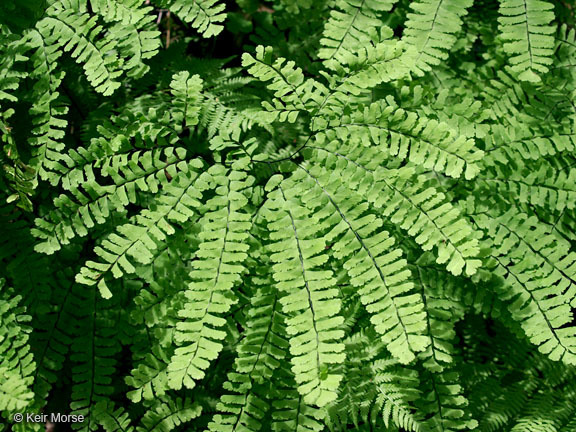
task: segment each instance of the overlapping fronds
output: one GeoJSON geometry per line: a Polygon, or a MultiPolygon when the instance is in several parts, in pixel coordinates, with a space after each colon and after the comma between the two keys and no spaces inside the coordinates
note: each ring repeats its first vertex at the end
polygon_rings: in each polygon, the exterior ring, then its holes
{"type": "Polygon", "coordinates": [[[320,144],[337,139],[342,141],[366,144],[372,143],[388,155],[396,157],[402,160],[408,160],[425,168],[446,174],[457,179],[463,175],[467,180],[476,176],[480,169],[478,163],[484,153],[474,146],[474,141],[463,136],[458,136],[448,125],[424,118],[420,118],[416,113],[406,111],[393,105],[389,105],[381,101],[370,105],[350,115],[335,119],[326,129],[318,131],[315,137],[320,144]]]}
{"type": "MultiPolygon", "coordinates": [[[[87,79],[96,90],[106,95],[111,94],[121,86],[118,79],[122,73],[117,55],[113,51],[118,42],[117,40],[98,37],[103,31],[102,27],[97,24],[97,20],[86,13],[86,6],[74,0],[62,0],[53,3],[47,11],[47,16],[36,24],[38,31],[45,40],[49,40],[52,49],[60,49],[69,53],[78,63],[82,63],[87,79]]],[[[50,58],[49,63],[54,62],[50,58]]]]}
{"type": "Polygon", "coordinates": [[[490,236],[492,248],[491,258],[495,273],[505,279],[506,283],[501,289],[500,296],[510,303],[509,308],[513,318],[519,321],[531,341],[538,346],[540,351],[554,360],[561,360],[568,364],[576,364],[576,333],[574,327],[568,326],[572,320],[571,304],[575,304],[576,290],[575,280],[576,256],[567,242],[547,233],[545,227],[539,226],[536,218],[511,210],[501,215],[477,215],[476,222],[490,236]]]}
{"type": "Polygon", "coordinates": [[[388,350],[402,362],[407,363],[413,360],[415,353],[425,349],[426,340],[423,336],[424,323],[420,297],[413,291],[413,284],[407,279],[411,276],[401,250],[393,247],[395,241],[386,231],[382,230],[382,220],[368,211],[368,207],[362,198],[339,182],[340,172],[336,170],[331,173],[325,170],[300,167],[306,173],[292,179],[301,182],[300,188],[308,191],[304,197],[307,207],[315,210],[319,223],[325,224],[329,231],[326,237],[336,258],[342,261],[342,266],[348,273],[351,284],[357,288],[362,302],[371,316],[371,321],[377,332],[381,334],[388,350]]]}
{"type": "Polygon", "coordinates": [[[88,261],[75,278],[79,282],[88,285],[97,285],[104,297],[110,297],[112,294],[107,286],[106,281],[108,274],[117,279],[126,274],[134,273],[136,269],[133,263],[146,264],[151,262],[160,243],[176,231],[172,224],[185,222],[195,215],[195,208],[200,205],[198,200],[201,196],[202,180],[195,182],[199,177],[198,172],[204,165],[199,161],[193,160],[186,167],[187,171],[183,171],[164,188],[164,192],[149,210],[145,210],[131,221],[118,227],[117,232],[110,235],[103,241],[101,245],[95,248],[95,252],[102,261],[88,261]]]}
{"type": "Polygon", "coordinates": [[[389,170],[373,169],[373,163],[379,156],[373,152],[367,152],[360,146],[335,150],[334,142],[326,149],[315,149],[316,155],[327,167],[336,168],[350,174],[351,181],[349,185],[395,223],[408,232],[424,250],[438,248],[437,262],[441,264],[446,263],[449,270],[455,274],[460,274],[464,268],[469,275],[474,274],[480,262],[475,258],[478,252],[478,243],[472,227],[457,209],[445,202],[445,196],[436,190],[412,169],[404,168],[389,170]]]}
{"type": "Polygon", "coordinates": [[[70,171],[63,179],[67,188],[72,192],[73,198],[64,194],[54,199],[55,208],[42,219],[36,219],[37,227],[33,233],[43,241],[36,246],[36,250],[45,253],[53,253],[78,236],[85,236],[91,228],[103,223],[131,203],[135,203],[138,198],[137,191],[156,192],[161,184],[170,184],[169,180],[180,172],[190,168],[185,160],[186,152],[182,149],[168,149],[141,151],[115,155],[70,171]],[[95,168],[102,177],[110,177],[114,184],[100,184],[95,177],[95,168]]]}
{"type": "Polygon", "coordinates": [[[0,431],[39,432],[51,426],[25,416],[57,413],[84,417],[83,421],[57,426],[85,432],[376,432],[575,432],[576,380],[576,10],[570,1],[528,0],[2,0],[0,8],[0,431]]]}
{"type": "Polygon", "coordinates": [[[420,379],[422,383],[422,392],[426,395],[422,400],[422,410],[428,413],[425,423],[425,427],[429,430],[436,431],[452,431],[454,432],[459,431],[474,430],[479,423],[475,420],[469,418],[469,414],[465,410],[468,401],[462,393],[462,388],[458,383],[458,376],[456,372],[452,371],[446,371],[438,373],[432,373],[427,371],[421,374],[420,379]]]}
{"type": "Polygon", "coordinates": [[[250,311],[245,337],[238,348],[238,356],[235,362],[234,372],[229,373],[228,378],[224,386],[228,393],[222,396],[217,409],[221,413],[214,416],[213,420],[209,425],[209,430],[216,432],[239,431],[261,431],[263,418],[270,409],[270,405],[264,396],[268,382],[279,367],[288,349],[288,344],[284,337],[285,327],[285,317],[281,310],[278,293],[274,291],[270,281],[264,279],[265,285],[256,292],[250,301],[253,307],[250,311]]]}
{"type": "Polygon", "coordinates": [[[329,68],[348,63],[349,56],[353,56],[358,47],[365,47],[379,40],[381,30],[384,26],[381,19],[382,13],[390,10],[397,0],[378,1],[370,0],[337,0],[330,12],[330,17],[326,23],[321,41],[321,48],[318,54],[329,68]]]}

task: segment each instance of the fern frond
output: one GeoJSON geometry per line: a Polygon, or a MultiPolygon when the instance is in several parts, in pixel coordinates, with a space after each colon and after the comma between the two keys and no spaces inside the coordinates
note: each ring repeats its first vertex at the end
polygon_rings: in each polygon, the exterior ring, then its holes
{"type": "Polygon", "coordinates": [[[492,253],[492,266],[495,273],[504,279],[507,283],[499,289],[501,298],[509,303],[509,309],[513,318],[519,322],[532,343],[539,347],[539,351],[555,360],[561,360],[568,364],[576,364],[576,329],[572,326],[565,326],[572,321],[572,314],[569,303],[574,301],[576,290],[574,284],[574,272],[576,257],[568,244],[544,232],[534,219],[512,210],[495,218],[484,215],[477,215],[475,220],[491,239],[492,253]],[[551,250],[552,245],[558,249],[551,250]]]}
{"type": "MultiPolygon", "coordinates": [[[[249,431],[261,431],[263,416],[269,408],[269,403],[262,399],[258,387],[266,383],[270,379],[284,357],[288,348],[288,343],[283,335],[285,331],[285,318],[281,311],[281,307],[277,293],[273,291],[270,285],[259,288],[251,299],[252,308],[250,312],[244,338],[238,348],[238,356],[235,362],[235,371],[230,373],[224,387],[229,393],[222,396],[217,407],[219,412],[208,426],[210,431],[216,432],[249,431]]],[[[263,283],[271,283],[266,278],[263,283]]]]}
{"type": "Polygon", "coordinates": [[[408,232],[425,251],[437,247],[437,263],[446,264],[449,271],[456,275],[460,274],[465,267],[466,274],[473,275],[481,262],[475,258],[478,253],[478,243],[473,229],[467,220],[463,218],[458,210],[445,201],[445,196],[437,191],[424,178],[417,176],[415,171],[408,167],[395,170],[385,170],[377,166],[373,170],[374,162],[382,157],[375,151],[366,150],[360,146],[336,150],[333,141],[325,150],[315,149],[316,157],[327,168],[341,168],[349,180],[348,186],[355,190],[395,223],[408,232]]]}
{"type": "Polygon", "coordinates": [[[4,279],[0,279],[0,292],[1,296],[0,307],[0,410],[4,413],[21,411],[32,402],[34,395],[31,389],[35,364],[28,342],[30,329],[25,323],[31,319],[25,313],[25,309],[19,305],[22,299],[6,288],[4,279]]]}
{"type": "Polygon", "coordinates": [[[161,6],[168,9],[179,17],[183,21],[189,24],[200,33],[203,37],[207,38],[218,35],[224,28],[222,24],[226,17],[225,10],[225,5],[217,0],[159,0],[157,3],[161,6]]]}
{"type": "Polygon", "coordinates": [[[53,45],[54,39],[47,30],[40,27],[39,31],[33,30],[27,34],[31,46],[36,49],[30,59],[35,67],[30,76],[36,80],[34,87],[35,94],[40,95],[37,103],[31,108],[31,114],[33,114],[34,136],[30,141],[31,146],[36,147],[31,165],[35,168],[42,179],[49,180],[54,184],[56,176],[48,175],[52,171],[57,171],[60,166],[61,154],[64,148],[62,140],[65,135],[65,129],[68,123],[63,117],[68,113],[68,108],[61,100],[58,89],[64,77],[64,71],[55,71],[55,63],[61,55],[57,47],[53,45]]]}
{"type": "Polygon", "coordinates": [[[105,95],[110,95],[121,86],[117,80],[123,72],[119,68],[119,61],[113,50],[118,42],[113,39],[98,39],[97,35],[101,34],[103,28],[96,24],[96,19],[83,12],[75,7],[72,0],[59,0],[50,6],[45,17],[36,24],[38,31],[47,39],[53,42],[55,46],[70,54],[78,63],[82,63],[88,80],[95,89],[105,95]]]}
{"type": "MultiPolygon", "coordinates": [[[[116,155],[69,171],[63,179],[64,186],[70,189],[74,199],[64,193],[55,199],[55,208],[42,219],[36,219],[36,228],[32,231],[36,237],[43,241],[34,248],[39,252],[52,254],[78,236],[86,236],[89,229],[104,222],[114,215],[114,211],[122,211],[127,204],[137,202],[137,190],[157,192],[161,184],[169,183],[168,179],[189,168],[189,162],[185,162],[186,152],[180,148],[162,150],[154,150],[116,155]],[[96,180],[94,168],[100,169],[99,175],[113,179],[114,185],[101,185],[96,180]]],[[[81,154],[80,159],[85,156],[81,154]]]]}
{"type": "Polygon", "coordinates": [[[312,79],[305,79],[302,70],[296,67],[294,61],[287,61],[283,58],[273,59],[273,51],[271,47],[257,46],[255,57],[247,53],[242,55],[242,63],[251,75],[266,83],[268,88],[275,93],[272,103],[265,101],[261,104],[270,114],[270,121],[275,121],[294,123],[301,114],[313,113],[318,110],[328,90],[324,85],[312,79]]]}
{"type": "Polygon", "coordinates": [[[410,161],[425,168],[446,174],[451,177],[458,178],[463,174],[466,179],[474,178],[480,171],[479,162],[483,156],[483,152],[474,147],[474,141],[461,136],[457,136],[446,124],[420,117],[416,114],[382,102],[372,103],[362,111],[357,111],[352,115],[332,119],[331,123],[323,130],[319,130],[314,137],[319,145],[336,140],[343,142],[351,141],[365,145],[371,142],[387,155],[410,161]]]}
{"type": "Polygon", "coordinates": [[[77,424],[77,428],[83,432],[89,432],[96,430],[98,422],[94,412],[96,403],[105,400],[113,392],[112,377],[115,371],[116,361],[113,356],[120,350],[120,345],[116,335],[117,331],[114,316],[105,308],[111,304],[105,305],[103,300],[99,297],[97,287],[91,287],[80,292],[73,299],[75,321],[74,338],[71,345],[71,354],[70,359],[73,363],[72,370],[72,390],[70,406],[71,412],[76,415],[82,415],[86,418],[83,423],[77,424]]]}
{"type": "Polygon", "coordinates": [[[403,40],[415,47],[418,53],[415,61],[417,70],[420,74],[431,70],[433,66],[437,66],[448,58],[448,53],[457,40],[456,35],[462,27],[462,17],[467,14],[467,9],[472,6],[474,0],[419,0],[411,2],[410,6],[414,12],[408,13],[405,27],[403,40]]]}
{"type": "Polygon", "coordinates": [[[419,432],[426,429],[423,420],[415,411],[413,405],[415,400],[420,396],[419,391],[419,381],[416,371],[408,369],[399,368],[394,360],[383,359],[375,361],[371,367],[375,373],[374,380],[378,389],[378,394],[376,400],[376,407],[381,412],[384,423],[387,428],[393,424],[407,431],[419,432]]]}
{"type": "Polygon", "coordinates": [[[425,271],[427,270],[416,265],[415,278],[422,291],[422,296],[426,313],[426,317],[427,333],[430,338],[430,343],[427,349],[419,356],[423,361],[423,366],[434,372],[442,370],[453,362],[455,351],[453,344],[456,336],[454,329],[455,321],[464,314],[458,310],[459,303],[443,297],[430,288],[430,284],[441,283],[445,281],[436,281],[432,272],[425,271]]]}
{"type": "Polygon", "coordinates": [[[72,340],[75,335],[74,330],[76,317],[74,308],[78,301],[79,290],[85,289],[69,282],[69,274],[58,274],[55,281],[50,302],[52,306],[49,311],[44,313],[38,318],[41,323],[38,327],[42,327],[43,331],[36,331],[33,337],[35,357],[37,368],[34,375],[34,389],[38,399],[43,404],[51,388],[57,381],[69,353],[72,340]]]}
{"type": "Polygon", "coordinates": [[[128,77],[138,79],[145,75],[151,68],[143,61],[152,58],[158,53],[160,46],[160,32],[152,29],[153,16],[147,14],[147,19],[137,26],[132,24],[125,25],[120,22],[110,27],[110,32],[118,42],[118,49],[119,55],[125,60],[121,67],[128,77]]]}
{"type": "Polygon", "coordinates": [[[504,167],[496,166],[492,170],[487,170],[479,179],[489,187],[493,188],[509,200],[544,208],[549,208],[559,211],[566,209],[571,210],[576,207],[576,169],[556,170],[546,163],[535,166],[520,165],[519,169],[511,170],[509,166],[504,167]]]}
{"type": "Polygon", "coordinates": [[[134,432],[135,430],[131,423],[128,413],[122,408],[116,408],[113,402],[109,401],[102,401],[97,403],[94,409],[95,414],[94,415],[98,420],[99,425],[103,427],[106,432],[134,432]]]}
{"type": "Polygon", "coordinates": [[[152,8],[148,6],[144,6],[139,0],[91,0],[90,4],[93,11],[101,16],[107,22],[118,22],[125,26],[139,24],[145,21],[147,16],[151,12],[152,8]]]}
{"type": "Polygon", "coordinates": [[[303,198],[309,208],[316,211],[319,223],[326,224],[330,232],[325,236],[336,258],[342,261],[343,268],[347,270],[351,284],[357,288],[362,302],[371,316],[372,323],[391,353],[404,363],[408,363],[415,358],[415,353],[424,350],[427,342],[424,336],[424,316],[419,297],[413,290],[413,284],[407,280],[411,276],[401,250],[393,247],[394,241],[387,232],[381,229],[382,220],[367,210],[369,205],[362,205],[362,198],[340,183],[342,171],[299,167],[310,177],[302,179],[293,174],[292,181],[302,181],[300,188],[308,191],[303,198]]]}
{"type": "Polygon", "coordinates": [[[306,402],[306,398],[295,389],[297,386],[294,376],[288,368],[283,368],[274,376],[275,390],[272,395],[273,399],[272,403],[273,407],[271,425],[272,432],[321,432],[324,428],[322,421],[325,415],[324,411],[306,402]]]}
{"type": "Polygon", "coordinates": [[[27,73],[15,69],[14,66],[28,59],[24,54],[26,50],[26,45],[4,25],[0,25],[0,41],[2,44],[0,48],[3,54],[1,62],[0,77],[0,101],[8,101],[15,102],[18,98],[11,93],[18,89],[21,80],[27,76],[27,73]]]}
{"type": "Polygon", "coordinates": [[[512,432],[530,432],[536,430],[544,432],[557,432],[563,423],[567,423],[574,418],[576,407],[573,401],[575,394],[573,389],[567,389],[563,388],[560,394],[550,393],[536,394],[529,402],[518,419],[510,430],[512,432]],[[561,399],[565,394],[568,400],[561,399]]]}
{"type": "MultiPolygon", "coordinates": [[[[292,368],[298,387],[298,392],[303,396],[306,403],[322,407],[335,399],[342,376],[331,372],[331,365],[342,363],[345,357],[343,345],[340,341],[345,334],[337,328],[343,323],[343,319],[339,314],[341,303],[333,274],[331,270],[322,270],[318,267],[328,259],[325,250],[328,240],[325,236],[320,236],[321,222],[312,212],[301,204],[297,193],[300,188],[291,181],[286,181],[269,194],[264,216],[267,221],[272,243],[269,246],[271,253],[273,275],[276,285],[283,295],[280,301],[284,312],[287,316],[287,332],[290,336],[290,352],[292,356],[292,368]]],[[[268,188],[273,188],[277,178],[270,182],[268,188]]]]}
{"type": "Polygon", "coordinates": [[[420,399],[423,411],[429,414],[424,424],[427,430],[438,432],[461,432],[469,429],[474,430],[478,424],[477,420],[471,419],[465,409],[468,402],[462,393],[463,389],[458,383],[458,373],[451,371],[446,371],[439,373],[433,373],[426,371],[421,375],[422,391],[427,395],[422,399],[420,399]]]}
{"type": "Polygon", "coordinates": [[[19,98],[13,94],[19,87],[22,80],[29,75],[25,72],[18,70],[18,65],[29,59],[25,55],[28,48],[25,40],[20,39],[4,26],[0,24],[0,73],[0,142],[2,146],[0,153],[0,181],[4,187],[8,186],[12,193],[6,198],[6,202],[17,202],[18,206],[27,210],[32,210],[32,203],[30,199],[34,192],[35,182],[35,171],[23,161],[17,146],[17,142],[12,131],[11,120],[15,113],[15,109],[7,107],[8,104],[16,102],[19,98]]]}
{"type": "Polygon", "coordinates": [[[514,137],[490,149],[486,152],[487,156],[502,164],[506,164],[519,157],[523,160],[537,160],[549,156],[553,156],[564,152],[568,153],[576,150],[576,133],[569,131],[561,133],[547,134],[536,135],[536,134],[523,137],[514,137]]]}
{"type": "Polygon", "coordinates": [[[501,15],[498,20],[500,24],[501,37],[505,40],[504,49],[507,54],[511,55],[510,62],[512,66],[512,70],[518,74],[518,78],[525,81],[540,82],[540,75],[547,73],[552,62],[552,57],[554,49],[554,38],[555,28],[551,25],[554,18],[553,5],[545,0],[501,0],[499,11],[501,15]]]}
{"type": "Polygon", "coordinates": [[[337,399],[325,408],[327,413],[325,419],[328,430],[333,431],[345,430],[350,423],[357,427],[368,422],[377,423],[377,418],[380,414],[374,401],[378,392],[374,380],[374,370],[372,366],[374,361],[385,349],[384,343],[379,339],[379,335],[371,329],[366,329],[351,334],[344,341],[347,354],[347,362],[342,367],[346,379],[343,383],[342,388],[337,399]]]}
{"type": "Polygon", "coordinates": [[[157,55],[160,44],[160,32],[154,29],[152,24],[154,19],[151,7],[145,6],[138,0],[95,0],[90,2],[92,11],[101,16],[104,21],[112,24],[107,31],[118,41],[118,47],[119,55],[126,60],[122,66],[128,77],[141,78],[150,68],[142,62],[157,55]]]}
{"type": "Polygon", "coordinates": [[[172,114],[174,121],[183,126],[188,127],[195,126],[198,122],[198,116],[199,112],[198,101],[200,93],[202,89],[202,79],[197,75],[190,76],[187,70],[174,75],[170,85],[172,94],[174,98],[174,105],[175,109],[172,114]]]}
{"type": "Polygon", "coordinates": [[[199,416],[202,412],[202,407],[197,403],[188,398],[183,399],[178,397],[172,398],[159,398],[150,409],[146,412],[141,421],[141,425],[136,428],[136,432],[155,432],[168,431],[180,426],[199,416]]]}
{"type": "Polygon", "coordinates": [[[333,69],[338,66],[347,64],[348,57],[355,53],[358,47],[365,47],[379,41],[379,32],[384,27],[380,17],[383,12],[389,11],[397,0],[386,0],[382,1],[372,0],[336,0],[324,29],[323,37],[320,42],[321,46],[318,55],[329,69],[333,69]]]}
{"type": "Polygon", "coordinates": [[[382,358],[385,352],[383,343],[377,340],[378,336],[369,332],[361,331],[353,334],[345,341],[348,355],[345,370],[346,382],[339,399],[328,408],[327,425],[331,431],[347,430],[351,423],[359,430],[362,425],[371,425],[375,427],[380,427],[382,421],[387,430],[392,430],[396,427],[409,431],[418,431],[423,430],[422,420],[415,411],[412,403],[420,396],[418,391],[419,383],[416,371],[412,370],[401,365],[394,359],[388,358],[382,358]]]}
{"type": "Polygon", "coordinates": [[[151,262],[159,243],[165,240],[167,236],[174,234],[175,229],[170,222],[183,223],[189,220],[195,214],[195,210],[200,204],[202,186],[198,179],[198,172],[204,165],[198,160],[192,160],[186,167],[186,171],[182,171],[164,188],[165,194],[161,195],[156,202],[156,207],[150,210],[146,210],[135,217],[133,221],[118,227],[117,233],[112,234],[95,249],[96,253],[104,262],[87,261],[85,265],[75,277],[78,282],[89,286],[97,284],[102,296],[108,299],[112,294],[106,283],[106,276],[110,274],[115,280],[126,274],[134,273],[136,269],[132,261],[144,264],[151,262]]]}
{"type": "Polygon", "coordinates": [[[393,40],[385,40],[385,41],[359,49],[349,55],[346,62],[347,66],[342,79],[342,84],[337,88],[345,93],[357,94],[360,89],[364,89],[373,88],[383,83],[408,78],[415,65],[414,59],[416,51],[406,44],[393,40]]]}
{"type": "Polygon", "coordinates": [[[186,302],[179,312],[180,322],[177,323],[175,338],[179,346],[172,357],[168,371],[169,386],[175,389],[195,387],[197,381],[202,379],[211,361],[217,357],[223,347],[221,342],[226,333],[220,328],[227,322],[221,315],[227,312],[235,301],[232,289],[240,282],[242,274],[245,270],[243,263],[247,256],[248,245],[244,243],[247,237],[250,226],[249,215],[243,210],[247,203],[243,190],[252,184],[253,178],[249,177],[242,171],[232,170],[228,173],[222,166],[215,166],[209,174],[208,181],[214,183],[216,195],[207,202],[208,212],[204,213],[200,222],[202,226],[199,236],[201,240],[190,276],[193,282],[189,286],[186,292],[186,302]]]}
{"type": "Polygon", "coordinates": [[[168,372],[167,370],[173,350],[166,353],[160,348],[153,347],[131,372],[130,376],[126,378],[126,383],[134,389],[129,391],[127,395],[129,399],[136,403],[145,400],[152,400],[158,397],[162,397],[169,388],[168,381],[168,372]]]}

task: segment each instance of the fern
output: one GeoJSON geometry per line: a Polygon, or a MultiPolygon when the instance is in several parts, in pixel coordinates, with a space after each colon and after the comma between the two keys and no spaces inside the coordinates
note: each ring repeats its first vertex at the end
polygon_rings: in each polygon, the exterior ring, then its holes
{"type": "Polygon", "coordinates": [[[335,8],[331,10],[329,19],[324,29],[324,37],[321,41],[322,47],[319,51],[319,57],[323,59],[328,67],[332,68],[336,65],[347,63],[346,59],[358,46],[365,46],[378,40],[378,33],[384,25],[379,18],[380,13],[390,10],[395,2],[394,0],[389,0],[381,2],[370,0],[340,0],[335,2],[335,8]]]}
{"type": "Polygon", "coordinates": [[[473,0],[421,0],[413,2],[410,6],[414,11],[407,15],[408,19],[406,23],[405,40],[417,49],[416,68],[420,71],[430,71],[432,66],[436,66],[447,59],[449,50],[453,47],[457,39],[456,34],[461,29],[462,23],[461,17],[465,15],[472,4],[473,0]]]}
{"type": "Polygon", "coordinates": [[[574,256],[570,253],[566,256],[566,246],[554,248],[554,255],[547,255],[551,252],[550,244],[559,241],[552,236],[548,235],[536,226],[534,220],[527,219],[525,215],[510,212],[494,219],[479,217],[477,222],[486,227],[489,234],[493,239],[494,251],[492,255],[496,269],[495,273],[505,278],[509,287],[504,296],[510,303],[510,310],[513,317],[521,322],[526,333],[535,344],[539,346],[539,350],[555,360],[562,360],[569,364],[575,364],[575,335],[572,327],[562,328],[571,321],[570,305],[576,294],[573,278],[574,256]],[[526,250],[530,250],[534,255],[526,256],[526,250]]]}
{"type": "Polygon", "coordinates": [[[214,36],[220,33],[223,29],[222,22],[225,17],[223,4],[217,2],[217,0],[162,0],[158,2],[162,6],[167,8],[172,11],[184,21],[188,23],[206,38],[214,36]]]}
{"type": "Polygon", "coordinates": [[[0,7],[0,431],[43,431],[52,413],[84,419],[56,427],[89,432],[345,432],[465,432],[574,432],[576,386],[576,173],[574,108],[576,104],[576,20],[571,2],[540,0],[268,0],[3,0],[0,7]],[[45,416],[42,422],[28,422],[29,415],[45,416]]]}
{"type": "Polygon", "coordinates": [[[55,3],[47,10],[48,16],[36,24],[38,29],[45,37],[56,41],[58,47],[66,52],[70,52],[72,57],[78,62],[84,64],[84,69],[88,80],[97,90],[105,95],[111,95],[121,84],[115,80],[122,74],[118,69],[118,61],[115,55],[103,55],[114,48],[117,42],[113,40],[107,41],[103,39],[97,41],[95,37],[101,30],[96,24],[96,20],[83,12],[83,6],[77,7],[73,0],[64,0],[55,3]]]}
{"type": "Polygon", "coordinates": [[[329,365],[343,361],[343,346],[339,341],[344,333],[337,329],[343,320],[338,314],[341,306],[335,288],[330,288],[334,283],[332,272],[320,270],[316,268],[324,259],[320,253],[328,240],[321,242],[314,242],[316,229],[313,224],[321,222],[313,219],[310,211],[301,205],[289,195],[290,185],[279,185],[269,205],[266,217],[273,242],[270,247],[274,276],[278,289],[285,294],[281,297],[282,310],[287,314],[286,331],[291,336],[292,370],[300,392],[306,403],[324,406],[335,398],[341,375],[330,373],[329,365]],[[291,263],[300,264],[296,272],[291,270],[291,263]]]}
{"type": "Polygon", "coordinates": [[[269,403],[262,397],[266,382],[271,378],[280,365],[280,361],[285,357],[288,345],[283,336],[285,329],[285,317],[280,310],[281,306],[277,294],[270,289],[269,281],[265,280],[254,283],[267,284],[259,289],[251,299],[252,309],[247,325],[246,335],[238,349],[238,357],[235,362],[235,371],[228,374],[228,381],[224,384],[224,388],[233,394],[223,394],[217,409],[224,414],[215,415],[209,426],[210,431],[261,430],[264,415],[269,408],[269,403]]]}
{"type": "Polygon", "coordinates": [[[241,191],[253,181],[240,171],[231,171],[228,176],[221,178],[222,169],[215,169],[207,181],[215,183],[216,195],[206,204],[209,210],[202,217],[204,228],[200,235],[201,242],[196,255],[198,259],[194,264],[194,269],[190,275],[192,281],[186,293],[186,302],[178,314],[182,320],[176,327],[176,339],[180,346],[176,349],[169,366],[168,373],[169,386],[178,390],[183,386],[190,388],[195,387],[195,380],[203,379],[204,371],[217,356],[222,347],[219,342],[226,334],[219,329],[226,321],[218,315],[225,313],[235,302],[234,295],[231,289],[239,282],[241,274],[244,270],[242,263],[246,258],[247,246],[241,242],[246,239],[246,230],[249,225],[248,215],[240,210],[246,203],[246,198],[241,191]]]}
{"type": "Polygon", "coordinates": [[[150,263],[158,246],[158,242],[164,241],[167,236],[174,233],[174,228],[168,221],[184,222],[194,215],[193,208],[198,205],[199,194],[195,187],[194,181],[197,177],[195,170],[201,168],[202,164],[198,161],[187,166],[190,171],[184,171],[182,176],[174,179],[169,192],[156,204],[156,208],[144,212],[135,219],[134,223],[128,223],[119,227],[118,234],[113,234],[103,242],[102,246],[94,250],[105,262],[103,263],[88,261],[78,274],[76,280],[87,285],[97,285],[105,299],[112,295],[106,284],[106,276],[111,273],[113,278],[119,278],[126,274],[134,273],[136,268],[128,258],[129,257],[141,264],[150,263]]]}
{"type": "Polygon", "coordinates": [[[548,67],[552,62],[551,57],[553,53],[554,43],[553,35],[555,31],[551,23],[554,17],[553,10],[553,5],[546,1],[535,1],[524,0],[520,1],[502,1],[500,8],[501,17],[499,19],[503,39],[507,41],[504,45],[504,49],[511,57],[510,62],[514,71],[519,74],[519,79],[536,82],[540,81],[539,75],[548,73],[548,67]]]}
{"type": "Polygon", "coordinates": [[[30,330],[24,323],[30,319],[18,304],[21,298],[16,295],[9,299],[10,292],[4,287],[5,281],[0,279],[0,289],[2,289],[3,302],[0,311],[0,324],[2,328],[0,335],[0,350],[2,354],[2,360],[0,364],[1,377],[0,382],[0,410],[6,413],[20,411],[29,405],[34,395],[30,388],[33,380],[32,376],[35,366],[28,342],[30,330]]]}

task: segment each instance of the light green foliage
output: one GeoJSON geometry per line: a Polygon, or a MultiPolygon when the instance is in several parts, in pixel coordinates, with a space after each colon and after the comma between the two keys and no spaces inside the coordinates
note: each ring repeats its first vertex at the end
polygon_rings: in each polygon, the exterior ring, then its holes
{"type": "Polygon", "coordinates": [[[159,5],[168,9],[176,14],[179,18],[188,23],[205,37],[207,38],[217,35],[222,31],[223,27],[222,23],[225,18],[224,5],[217,0],[159,0],[159,5]]]}
{"type": "Polygon", "coordinates": [[[5,281],[0,279],[0,293],[3,299],[0,311],[0,352],[1,356],[0,365],[0,411],[7,413],[20,411],[29,405],[34,395],[30,388],[33,378],[35,366],[28,342],[30,329],[24,323],[31,318],[25,314],[25,309],[18,305],[22,298],[18,296],[14,296],[13,292],[5,287],[5,281]]]}
{"type": "Polygon", "coordinates": [[[574,432],[576,428],[576,41],[574,5],[564,0],[149,0],[5,0],[0,3],[0,418],[0,431],[41,432],[46,424],[12,423],[15,412],[81,414],[86,420],[69,427],[82,432],[467,432],[574,432]]]}
{"type": "Polygon", "coordinates": [[[375,0],[335,0],[335,6],[330,12],[330,17],[325,26],[321,43],[322,47],[318,53],[319,57],[325,61],[326,65],[330,68],[347,63],[347,58],[351,55],[360,47],[368,46],[372,43],[378,41],[380,31],[384,28],[380,14],[390,10],[394,4],[394,0],[379,1],[375,0]]]}
{"type": "Polygon", "coordinates": [[[323,222],[290,192],[299,189],[290,183],[284,181],[270,196],[270,201],[265,214],[272,242],[270,246],[271,259],[274,263],[273,274],[277,289],[283,294],[281,301],[283,312],[287,315],[286,324],[286,331],[290,337],[290,351],[292,355],[292,370],[300,392],[304,397],[304,402],[323,406],[335,399],[337,395],[336,391],[343,376],[329,373],[329,365],[342,362],[345,356],[343,352],[344,347],[340,341],[344,334],[339,328],[344,319],[339,315],[341,306],[332,271],[322,270],[321,266],[327,258],[321,254],[330,239],[317,236],[323,222]]]}
{"type": "Polygon", "coordinates": [[[410,6],[414,11],[407,15],[408,19],[405,31],[405,40],[416,48],[418,52],[416,63],[417,70],[428,71],[434,66],[438,65],[447,59],[449,50],[453,47],[457,40],[456,36],[462,25],[462,16],[466,15],[468,8],[473,5],[473,0],[419,0],[411,2],[410,6]]]}
{"type": "Polygon", "coordinates": [[[220,316],[228,311],[236,301],[231,289],[241,281],[240,275],[244,270],[243,263],[247,257],[248,246],[244,244],[249,226],[249,215],[241,210],[248,203],[243,191],[254,181],[243,172],[232,170],[228,173],[221,167],[217,166],[208,173],[207,179],[203,179],[216,193],[206,204],[207,210],[199,220],[203,227],[199,235],[200,243],[190,276],[191,282],[185,294],[186,301],[178,314],[182,321],[177,324],[175,338],[179,347],[175,350],[168,369],[168,378],[170,387],[176,389],[184,387],[194,388],[196,380],[204,378],[204,371],[217,356],[223,346],[220,342],[227,334],[220,329],[225,323],[225,319],[220,316]]]}
{"type": "Polygon", "coordinates": [[[499,18],[501,37],[505,40],[504,49],[511,57],[510,62],[513,70],[519,74],[519,79],[529,81],[540,81],[539,75],[547,72],[552,62],[552,56],[554,48],[554,42],[553,35],[556,29],[550,24],[554,17],[553,4],[547,1],[539,0],[502,0],[500,6],[501,19],[499,18]]]}

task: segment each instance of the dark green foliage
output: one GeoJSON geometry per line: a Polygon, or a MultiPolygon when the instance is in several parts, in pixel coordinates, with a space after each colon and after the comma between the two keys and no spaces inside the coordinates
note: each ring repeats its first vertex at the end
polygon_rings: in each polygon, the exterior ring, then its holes
{"type": "Polygon", "coordinates": [[[576,121],[576,58],[575,5],[563,0],[2,0],[0,10],[0,431],[45,431],[45,423],[13,423],[16,413],[84,415],[83,423],[56,426],[55,431],[159,432],[178,431],[243,432],[389,431],[394,432],[574,432],[576,428],[576,121]]]}

